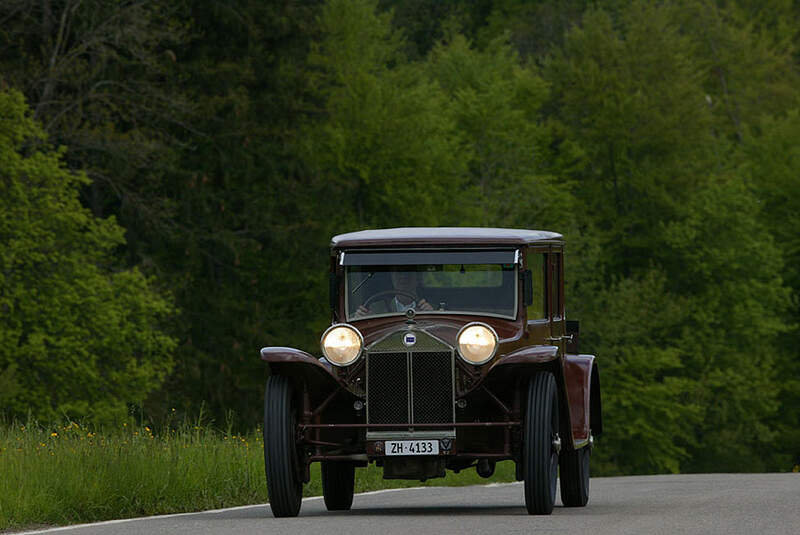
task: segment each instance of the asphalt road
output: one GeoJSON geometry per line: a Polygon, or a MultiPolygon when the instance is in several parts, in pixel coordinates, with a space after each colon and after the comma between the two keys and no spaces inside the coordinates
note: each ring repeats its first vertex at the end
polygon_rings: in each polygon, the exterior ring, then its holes
{"type": "Polygon", "coordinates": [[[208,512],[145,518],[46,530],[25,533],[56,533],[60,535],[209,534],[316,534],[379,535],[430,533],[468,535],[482,533],[539,533],[544,534],[589,533],[593,535],[652,534],[800,535],[800,473],[781,474],[735,474],[648,476],[591,479],[590,503],[584,508],[563,508],[558,501],[552,515],[540,517],[526,515],[521,483],[465,487],[433,487],[379,492],[356,495],[352,511],[328,513],[321,498],[305,499],[298,519],[274,519],[265,504],[208,512]]]}

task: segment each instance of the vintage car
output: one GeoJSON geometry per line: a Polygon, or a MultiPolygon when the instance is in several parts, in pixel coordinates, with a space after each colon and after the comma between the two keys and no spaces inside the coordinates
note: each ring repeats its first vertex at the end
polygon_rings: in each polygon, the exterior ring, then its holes
{"type": "Polygon", "coordinates": [[[310,463],[320,461],[324,501],[329,510],[349,510],[353,501],[355,468],[373,462],[383,469],[383,478],[423,480],[474,467],[483,478],[492,476],[497,461],[514,460],[517,480],[523,480],[525,505],[530,514],[549,514],[553,509],[560,468],[562,505],[585,506],[589,491],[589,462],[594,440],[602,431],[599,377],[595,356],[577,353],[578,322],[566,321],[564,307],[563,236],[545,231],[484,228],[399,228],[346,233],[331,239],[330,298],[332,325],[321,335],[322,358],[288,347],[265,347],[260,352],[270,371],[265,390],[264,435],[266,478],[272,512],[277,517],[296,516],[300,509],[303,484],[310,480],[310,463]]]}

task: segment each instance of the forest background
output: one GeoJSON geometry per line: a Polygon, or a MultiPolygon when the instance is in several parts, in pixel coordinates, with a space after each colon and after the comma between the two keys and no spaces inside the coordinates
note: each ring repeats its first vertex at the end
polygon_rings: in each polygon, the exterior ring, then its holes
{"type": "Polygon", "coordinates": [[[595,452],[594,474],[786,470],[800,451],[800,75],[800,6],[790,0],[580,1],[294,0],[1,0],[0,5],[0,410],[7,419],[112,422],[133,414],[152,422],[201,412],[250,430],[258,424],[266,372],[257,355],[263,345],[289,345],[318,354],[318,336],[330,320],[326,291],[330,236],[359,229],[399,226],[492,226],[557,230],[567,239],[567,317],[581,320],[582,350],[599,355],[606,431],[595,452]]]}

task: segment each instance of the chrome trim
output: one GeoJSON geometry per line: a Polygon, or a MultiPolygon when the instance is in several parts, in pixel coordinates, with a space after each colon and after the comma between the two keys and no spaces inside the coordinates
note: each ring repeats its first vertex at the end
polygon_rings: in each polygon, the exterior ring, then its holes
{"type": "Polygon", "coordinates": [[[414,378],[412,358],[412,352],[410,348],[406,348],[406,360],[407,382],[407,421],[412,423],[414,414],[413,378],[414,378]]]}
{"type": "MultiPolygon", "coordinates": [[[[371,431],[367,426],[366,435],[366,440],[381,439],[417,439],[457,438],[455,428],[431,430],[414,430],[413,413],[414,406],[413,387],[413,354],[419,353],[437,352],[425,350],[417,350],[414,346],[389,350],[372,351],[371,348],[392,336],[412,330],[407,328],[403,328],[391,332],[371,343],[369,347],[363,349],[363,354],[366,360],[365,377],[369,377],[368,372],[370,361],[369,356],[373,354],[378,355],[385,353],[406,353],[408,400],[407,412],[408,418],[407,427],[413,430],[404,431],[397,430],[385,431],[371,431]]],[[[456,350],[447,342],[423,329],[413,329],[418,336],[427,336],[444,346],[440,351],[450,353],[452,421],[456,422],[456,389],[455,356],[456,350]]],[[[366,403],[366,425],[369,426],[370,403],[366,403]]],[[[370,384],[368,380],[365,385],[365,395],[368,400],[370,384]]],[[[398,427],[406,427],[399,423],[398,427]]]]}
{"type": "Polygon", "coordinates": [[[464,325],[458,332],[456,338],[456,347],[458,355],[465,362],[472,365],[481,365],[490,361],[496,354],[499,344],[499,338],[495,330],[488,324],[481,322],[471,322],[464,325]],[[479,362],[468,361],[461,353],[460,348],[460,337],[464,330],[472,326],[476,326],[477,324],[488,329],[493,335],[495,339],[495,345],[493,351],[487,358],[479,362]]]}
{"type": "MultiPolygon", "coordinates": [[[[462,245],[456,244],[435,244],[435,247],[414,245],[379,245],[363,247],[357,246],[344,246],[344,250],[350,252],[366,252],[370,253],[385,252],[430,252],[453,251],[472,251],[481,252],[508,251],[519,250],[520,245],[516,244],[493,245],[489,244],[477,245],[474,244],[470,245],[466,244],[462,245]]],[[[536,242],[534,246],[541,242],[536,242]]]]}
{"type": "Polygon", "coordinates": [[[551,342],[558,342],[564,340],[568,341],[572,341],[573,339],[573,335],[571,334],[569,335],[565,335],[554,337],[545,337],[544,341],[551,342]]]}
{"type": "MultiPolygon", "coordinates": [[[[393,331],[372,342],[370,345],[364,348],[364,352],[373,352],[372,348],[385,340],[402,332],[414,331],[416,333],[423,333],[438,342],[445,346],[451,351],[454,349],[452,345],[437,336],[432,334],[425,329],[421,329],[415,326],[407,326],[393,331]]],[[[410,351],[411,348],[405,347],[406,348],[398,347],[397,350],[385,351],[376,351],[376,353],[393,352],[399,352],[410,351]]]]}
{"type": "Polygon", "coordinates": [[[368,440],[380,439],[380,440],[403,439],[436,439],[447,438],[456,439],[456,429],[443,429],[441,430],[402,431],[367,431],[366,438],[368,440]]]}
{"type": "MultiPolygon", "coordinates": [[[[461,316],[472,316],[493,317],[513,321],[517,319],[516,311],[517,305],[517,301],[515,296],[515,315],[511,316],[485,312],[475,312],[451,310],[439,311],[440,310],[421,311],[417,311],[417,320],[420,316],[427,315],[438,315],[461,316]]],[[[349,321],[356,321],[393,316],[400,317],[405,317],[405,312],[396,312],[373,314],[356,318],[348,313],[347,317],[349,321]]],[[[346,301],[346,306],[349,306],[349,302],[346,301]]]]}
{"type": "Polygon", "coordinates": [[[325,357],[326,361],[335,366],[340,367],[346,367],[355,363],[364,353],[364,340],[363,336],[357,328],[347,323],[334,323],[324,331],[320,339],[320,345],[322,352],[325,357]],[[325,349],[323,342],[327,334],[332,330],[339,327],[343,327],[351,329],[358,335],[360,342],[360,347],[358,353],[352,360],[345,364],[339,364],[329,358],[325,349]]]}

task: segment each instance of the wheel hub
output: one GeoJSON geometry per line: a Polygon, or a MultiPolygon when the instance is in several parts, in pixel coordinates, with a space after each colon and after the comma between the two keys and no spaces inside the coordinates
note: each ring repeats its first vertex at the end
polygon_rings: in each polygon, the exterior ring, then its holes
{"type": "Polygon", "coordinates": [[[555,453],[560,453],[561,447],[561,440],[558,434],[555,434],[552,440],[552,448],[555,453]]]}

